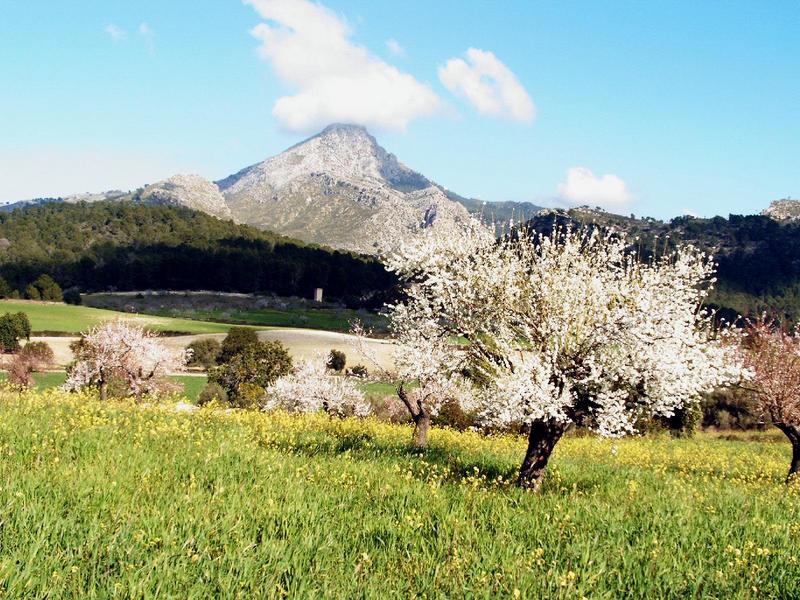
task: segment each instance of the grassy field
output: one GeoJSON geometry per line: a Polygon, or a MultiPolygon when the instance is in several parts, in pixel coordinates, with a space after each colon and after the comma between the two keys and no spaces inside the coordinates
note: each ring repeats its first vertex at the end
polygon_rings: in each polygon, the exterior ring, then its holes
{"type": "Polygon", "coordinates": [[[360,386],[362,390],[366,395],[371,396],[383,397],[384,396],[394,396],[396,393],[396,386],[393,382],[375,381],[365,381],[360,386]]]}
{"type": "MultiPolygon", "coordinates": [[[[35,389],[38,391],[42,391],[62,385],[66,378],[66,373],[63,371],[53,371],[55,372],[34,373],[33,378],[36,384],[35,389]]],[[[7,378],[7,372],[0,372],[0,381],[5,381],[7,378]]]]}
{"type": "Polygon", "coordinates": [[[295,327],[344,332],[348,332],[351,327],[351,321],[358,319],[377,330],[385,328],[384,320],[372,315],[363,315],[355,311],[343,309],[289,309],[285,310],[269,309],[236,310],[228,309],[211,309],[207,310],[197,309],[172,309],[162,311],[153,309],[153,314],[166,317],[196,319],[206,321],[215,321],[249,325],[261,327],[295,327]]]}
{"type": "MultiPolygon", "coordinates": [[[[207,377],[204,373],[195,375],[175,375],[170,378],[184,384],[184,394],[192,401],[196,400],[200,392],[207,382],[207,377]]],[[[38,392],[63,385],[67,374],[63,371],[52,371],[43,373],[37,373],[33,375],[38,392]]],[[[361,389],[366,395],[379,397],[392,396],[396,393],[396,387],[392,382],[366,381],[360,384],[361,389]]],[[[7,373],[0,371],[0,381],[7,379],[7,373]]]]}
{"type": "MultiPolygon", "coordinates": [[[[192,401],[196,400],[207,381],[206,375],[177,375],[169,378],[184,385],[184,395],[192,401]]],[[[53,372],[35,373],[33,377],[36,383],[35,390],[42,391],[60,386],[64,383],[67,374],[63,371],[51,371],[53,372]]],[[[7,380],[7,373],[0,371],[0,381],[7,380]]]]}
{"type": "Polygon", "coordinates": [[[258,299],[250,298],[192,294],[184,296],[176,294],[137,297],[128,295],[104,294],[91,294],[84,297],[85,303],[96,307],[121,310],[125,306],[134,306],[139,313],[168,317],[249,325],[261,327],[294,327],[343,332],[350,331],[352,321],[359,320],[369,328],[379,332],[386,330],[387,323],[385,318],[374,313],[331,306],[292,305],[287,299],[287,308],[254,307],[258,304],[258,299]]]}
{"type": "Polygon", "coordinates": [[[176,375],[170,378],[184,385],[184,394],[190,401],[195,402],[203,388],[207,384],[207,379],[206,375],[176,375]]]}
{"type": "MultiPolygon", "coordinates": [[[[175,375],[170,378],[184,385],[184,395],[193,402],[197,400],[200,393],[207,382],[207,376],[203,374],[195,375],[175,375]]],[[[60,386],[64,383],[66,376],[65,371],[51,371],[32,375],[37,385],[35,387],[37,391],[42,391],[60,386]]],[[[396,392],[395,384],[384,382],[374,382],[370,381],[361,384],[362,391],[369,396],[393,396],[396,392]]],[[[0,371],[0,381],[7,380],[7,373],[0,371]]]]}
{"type": "Polygon", "coordinates": [[[101,309],[63,304],[12,300],[0,300],[0,315],[9,312],[24,312],[28,315],[34,332],[79,333],[103,321],[120,317],[130,320],[155,331],[183,332],[187,334],[210,333],[226,333],[230,328],[231,324],[205,322],[196,320],[143,315],[136,315],[101,309]]]}
{"type": "Polygon", "coordinates": [[[422,453],[408,449],[409,427],[314,416],[211,411],[179,415],[170,408],[99,402],[58,392],[15,394],[0,390],[0,596],[77,598],[94,597],[498,598],[708,598],[800,597],[800,491],[787,491],[782,482],[788,463],[788,445],[772,434],[734,442],[708,436],[690,440],[655,438],[609,441],[586,437],[568,437],[557,447],[542,494],[529,495],[511,486],[525,444],[519,438],[433,429],[429,451],[422,453]]]}

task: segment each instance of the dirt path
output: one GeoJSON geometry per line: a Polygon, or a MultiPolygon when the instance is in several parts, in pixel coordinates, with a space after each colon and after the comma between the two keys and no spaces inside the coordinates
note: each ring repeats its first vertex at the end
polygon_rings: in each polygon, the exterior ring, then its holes
{"type": "MultiPolygon", "coordinates": [[[[373,363],[356,350],[354,336],[341,333],[316,330],[287,328],[258,331],[258,337],[263,340],[279,340],[286,346],[293,357],[298,358],[313,359],[318,353],[324,356],[333,348],[346,353],[348,367],[363,363],[370,371],[374,368],[373,363]]],[[[57,365],[64,366],[74,359],[68,345],[78,337],[34,337],[31,341],[46,341],[54,351],[57,365]]],[[[372,339],[367,342],[368,351],[373,353],[383,368],[392,369],[393,365],[392,354],[393,345],[390,341],[372,339]]],[[[212,338],[222,340],[226,334],[198,334],[163,338],[164,343],[173,348],[183,348],[193,341],[201,339],[212,338]]]]}

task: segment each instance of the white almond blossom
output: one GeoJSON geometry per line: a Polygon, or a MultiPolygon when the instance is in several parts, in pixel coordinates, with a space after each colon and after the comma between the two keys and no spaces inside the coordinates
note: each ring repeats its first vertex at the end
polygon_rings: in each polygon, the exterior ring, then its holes
{"type": "Polygon", "coordinates": [[[520,477],[520,484],[537,488],[553,446],[571,423],[588,426],[609,437],[631,433],[639,416],[667,415],[698,399],[702,392],[738,379],[740,370],[729,349],[714,340],[711,315],[700,308],[714,269],[710,258],[688,245],[673,254],[645,262],[638,260],[623,236],[591,230],[555,230],[547,237],[520,230],[496,242],[478,224],[463,235],[443,237],[433,232],[404,244],[387,262],[406,284],[407,302],[391,308],[393,323],[399,319],[402,331],[418,330],[431,340],[465,340],[459,350],[431,357],[445,373],[466,370],[482,389],[478,402],[483,420],[497,427],[519,422],[531,426],[529,452],[520,477]]]}
{"type": "Polygon", "coordinates": [[[320,357],[315,361],[299,360],[291,373],[278,379],[266,389],[266,399],[262,409],[267,410],[281,409],[289,412],[310,413],[322,410],[338,416],[350,414],[361,417],[369,416],[371,409],[363,394],[351,379],[331,374],[325,365],[325,360],[320,357]]]}
{"type": "Polygon", "coordinates": [[[465,355],[460,349],[458,342],[439,326],[427,311],[417,314],[420,305],[401,303],[389,306],[390,330],[392,336],[394,371],[385,370],[366,342],[368,334],[359,323],[354,325],[352,333],[356,336],[358,351],[368,358],[385,379],[394,382],[397,395],[409,413],[415,425],[412,440],[416,447],[426,447],[431,417],[436,416],[447,402],[454,402],[466,411],[474,410],[476,406],[472,383],[463,376],[457,367],[465,355]]]}
{"type": "Polygon", "coordinates": [[[174,350],[165,346],[154,333],[134,324],[121,320],[114,320],[97,325],[84,334],[76,347],[76,361],[69,370],[64,388],[71,391],[88,386],[97,386],[100,390],[101,398],[106,399],[108,384],[115,379],[122,380],[134,396],[157,392],[168,374],[185,367],[188,357],[186,350],[174,350]]]}

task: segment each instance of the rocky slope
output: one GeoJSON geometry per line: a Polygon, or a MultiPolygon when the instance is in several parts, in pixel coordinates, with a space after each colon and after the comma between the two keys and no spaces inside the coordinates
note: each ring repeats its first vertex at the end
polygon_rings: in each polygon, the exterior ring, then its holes
{"type": "Polygon", "coordinates": [[[305,241],[363,253],[376,254],[393,247],[408,236],[426,227],[459,227],[472,213],[488,223],[505,224],[526,219],[539,208],[529,203],[489,203],[457,195],[407,167],[378,144],[364,127],[334,124],[312,137],[267,160],[244,169],[214,184],[197,175],[178,175],[132,192],[114,191],[20,202],[0,207],[0,211],[53,202],[94,202],[102,199],[185,206],[222,219],[230,219],[297,238],[305,241]]]}
{"type": "Polygon", "coordinates": [[[86,193],[62,197],[42,198],[21,201],[0,206],[0,212],[10,212],[16,209],[55,203],[65,203],[72,204],[81,202],[90,203],[112,200],[119,201],[130,201],[153,205],[181,206],[202,212],[221,219],[233,219],[232,214],[217,186],[198,175],[176,175],[162,181],[144,187],[132,192],[117,190],[95,193],[86,193]]]}
{"type": "Polygon", "coordinates": [[[780,200],[772,201],[769,207],[761,212],[762,215],[771,217],[777,220],[795,220],[800,219],[800,200],[786,199],[782,199],[780,200]]]}
{"type": "Polygon", "coordinates": [[[203,212],[221,219],[232,219],[233,216],[218,187],[214,184],[197,175],[176,175],[163,181],[146,186],[138,195],[137,200],[147,204],[182,206],[203,212]]]}
{"type": "Polygon", "coordinates": [[[380,146],[363,127],[348,125],[331,125],[320,133],[276,156],[217,182],[235,218],[239,221],[309,241],[365,253],[375,253],[393,246],[423,227],[457,226],[469,217],[465,206],[450,199],[442,188],[407,167],[380,146]]]}

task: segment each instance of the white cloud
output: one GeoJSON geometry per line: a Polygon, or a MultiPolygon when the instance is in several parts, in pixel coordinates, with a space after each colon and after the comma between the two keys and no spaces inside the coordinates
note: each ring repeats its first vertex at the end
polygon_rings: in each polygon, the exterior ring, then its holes
{"type": "Polygon", "coordinates": [[[144,39],[147,46],[148,50],[153,55],[155,51],[155,31],[145,22],[141,22],[138,28],[139,35],[144,39]]]}
{"type": "Polygon", "coordinates": [[[530,122],[534,119],[536,112],[535,106],[528,93],[511,70],[491,52],[469,47],[465,55],[470,63],[460,58],[449,59],[438,71],[440,81],[452,93],[469,101],[480,113],[495,116],[504,116],[520,122],[530,122]]]}
{"type": "Polygon", "coordinates": [[[608,174],[598,177],[590,170],[584,167],[573,167],[567,170],[566,181],[558,185],[557,192],[562,198],[572,203],[581,205],[585,204],[607,208],[620,208],[631,202],[632,198],[624,181],[616,175],[608,174]]]}
{"type": "Polygon", "coordinates": [[[124,40],[127,36],[126,32],[122,29],[116,25],[112,24],[105,25],[104,31],[115,41],[119,41],[124,40]]]}
{"type": "Polygon", "coordinates": [[[283,126],[291,130],[310,131],[334,122],[346,122],[391,129],[402,130],[414,119],[439,112],[443,103],[431,88],[373,55],[365,48],[355,44],[350,39],[351,31],[344,20],[322,5],[308,0],[243,0],[254,7],[267,22],[258,25],[250,32],[261,41],[260,55],[269,62],[278,77],[297,92],[279,98],[273,108],[273,114],[283,126]]]}
{"type": "Polygon", "coordinates": [[[393,38],[389,38],[385,43],[387,47],[392,54],[396,56],[405,56],[406,52],[404,47],[396,40],[393,38]]]}

